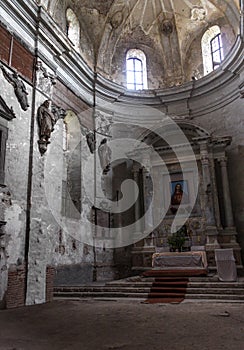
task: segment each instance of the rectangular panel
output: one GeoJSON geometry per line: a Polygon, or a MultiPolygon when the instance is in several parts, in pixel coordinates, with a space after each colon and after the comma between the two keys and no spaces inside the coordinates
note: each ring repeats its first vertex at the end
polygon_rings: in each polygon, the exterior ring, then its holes
{"type": "Polygon", "coordinates": [[[14,38],[12,57],[12,65],[15,69],[29,80],[32,81],[34,64],[34,58],[32,54],[15,39],[14,38]]]}

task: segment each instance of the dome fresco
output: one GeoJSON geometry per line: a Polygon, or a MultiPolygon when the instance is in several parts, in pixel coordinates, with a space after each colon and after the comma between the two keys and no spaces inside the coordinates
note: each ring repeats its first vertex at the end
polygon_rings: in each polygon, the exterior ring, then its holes
{"type": "Polygon", "coordinates": [[[239,32],[239,1],[215,0],[145,0],[83,1],[62,0],[51,1],[43,0],[42,4],[65,32],[67,24],[66,10],[71,9],[76,15],[80,28],[76,29],[80,32],[80,45],[78,45],[77,50],[89,65],[96,68],[99,73],[119,84],[126,86],[126,52],[131,49],[140,49],[145,53],[147,61],[148,81],[148,89],[154,89],[180,85],[194,78],[199,79],[204,75],[201,41],[204,34],[208,29],[215,25],[219,27],[223,44],[224,57],[233,45],[239,32]]]}

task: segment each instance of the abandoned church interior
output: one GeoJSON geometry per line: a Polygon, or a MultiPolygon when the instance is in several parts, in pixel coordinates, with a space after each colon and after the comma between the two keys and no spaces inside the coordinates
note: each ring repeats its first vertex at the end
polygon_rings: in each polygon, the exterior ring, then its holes
{"type": "Polygon", "coordinates": [[[44,303],[52,300],[54,291],[61,287],[91,285],[95,282],[113,282],[124,279],[133,280],[142,275],[152,277],[160,270],[199,271],[207,276],[220,275],[217,258],[230,254],[223,280],[234,280],[243,275],[244,243],[244,83],[243,0],[7,0],[1,1],[0,16],[0,253],[0,308],[7,308],[44,303]]]}

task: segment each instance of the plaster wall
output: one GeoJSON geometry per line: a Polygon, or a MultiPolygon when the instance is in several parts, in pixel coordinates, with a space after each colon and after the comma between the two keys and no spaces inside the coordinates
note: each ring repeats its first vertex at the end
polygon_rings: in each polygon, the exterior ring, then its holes
{"type": "MultiPolygon", "coordinates": [[[[16,118],[10,121],[1,118],[1,124],[5,126],[8,130],[8,136],[6,144],[5,169],[4,185],[1,189],[1,220],[6,222],[4,229],[5,234],[2,239],[1,248],[1,259],[0,263],[1,267],[0,276],[0,301],[3,297],[7,286],[7,272],[11,265],[20,265],[24,262],[25,250],[26,222],[26,204],[28,180],[28,175],[30,132],[31,108],[26,111],[22,110],[15,95],[12,85],[6,81],[0,70],[1,90],[1,96],[9,107],[12,106],[16,118]]],[[[24,81],[28,94],[28,101],[31,106],[32,100],[32,87],[25,81],[24,81]]],[[[6,68],[7,72],[11,74],[13,73],[6,68]]]]}

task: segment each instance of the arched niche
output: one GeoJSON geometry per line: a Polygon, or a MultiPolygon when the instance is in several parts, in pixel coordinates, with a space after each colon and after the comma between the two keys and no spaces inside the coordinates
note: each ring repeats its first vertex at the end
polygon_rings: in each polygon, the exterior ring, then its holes
{"type": "Polygon", "coordinates": [[[79,120],[76,114],[72,111],[68,109],[66,116],[64,120],[64,135],[63,139],[64,151],[64,158],[65,162],[63,178],[62,205],[62,214],[67,217],[78,218],[81,211],[81,203],[82,201],[81,194],[81,130],[79,120]]]}

